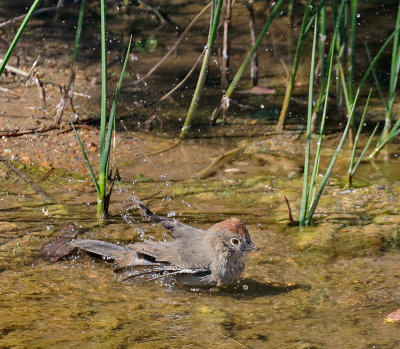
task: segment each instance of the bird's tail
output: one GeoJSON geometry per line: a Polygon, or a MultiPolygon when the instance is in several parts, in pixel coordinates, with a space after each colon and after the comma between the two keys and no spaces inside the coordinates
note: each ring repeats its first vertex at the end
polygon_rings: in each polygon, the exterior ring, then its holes
{"type": "Polygon", "coordinates": [[[74,247],[77,247],[84,250],[104,257],[107,259],[112,259],[118,262],[123,259],[130,255],[135,254],[132,250],[126,247],[121,246],[106,242],[102,241],[87,239],[89,240],[71,240],[68,244],[74,247]]]}
{"type": "Polygon", "coordinates": [[[138,255],[137,251],[134,250],[128,247],[121,246],[106,242],[102,241],[87,239],[89,240],[73,240],[68,243],[70,245],[98,255],[102,256],[107,259],[114,260],[114,266],[117,268],[123,268],[131,266],[140,267],[153,266],[159,264],[138,255]]]}

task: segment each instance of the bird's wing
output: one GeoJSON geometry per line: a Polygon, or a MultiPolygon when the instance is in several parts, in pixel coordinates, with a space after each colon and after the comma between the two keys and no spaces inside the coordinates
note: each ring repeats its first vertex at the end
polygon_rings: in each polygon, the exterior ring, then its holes
{"type": "Polygon", "coordinates": [[[138,200],[134,200],[138,207],[141,211],[143,218],[151,222],[159,224],[163,226],[164,228],[173,232],[173,236],[176,238],[193,235],[204,234],[205,231],[200,229],[195,228],[180,222],[173,218],[166,217],[160,216],[154,213],[144,204],[138,200]]]}
{"type": "Polygon", "coordinates": [[[74,247],[77,247],[84,250],[104,257],[107,259],[111,259],[115,261],[115,266],[121,268],[131,266],[152,266],[158,264],[143,258],[139,258],[136,252],[128,247],[122,246],[117,245],[103,241],[93,240],[88,239],[86,240],[71,240],[68,244],[74,247]]]}
{"type": "Polygon", "coordinates": [[[199,252],[199,248],[201,245],[202,240],[198,237],[193,239],[185,239],[179,238],[171,241],[157,242],[149,240],[128,245],[126,246],[143,255],[153,257],[155,262],[168,263],[184,269],[189,268],[204,271],[208,271],[211,263],[204,253],[199,252]]]}

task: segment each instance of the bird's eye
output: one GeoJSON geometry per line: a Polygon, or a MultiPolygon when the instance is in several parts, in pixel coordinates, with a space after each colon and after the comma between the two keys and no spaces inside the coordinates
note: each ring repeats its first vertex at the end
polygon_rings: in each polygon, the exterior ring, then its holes
{"type": "Polygon", "coordinates": [[[232,245],[237,246],[235,245],[239,245],[240,241],[236,238],[232,238],[230,241],[232,245]]]}

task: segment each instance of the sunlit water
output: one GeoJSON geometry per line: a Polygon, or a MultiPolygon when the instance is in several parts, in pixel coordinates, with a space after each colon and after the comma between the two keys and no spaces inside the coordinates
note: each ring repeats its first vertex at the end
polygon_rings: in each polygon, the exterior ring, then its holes
{"type": "MultiPolygon", "coordinates": [[[[192,346],[196,347],[303,348],[397,348],[400,340],[398,325],[384,324],[385,316],[399,307],[400,256],[397,239],[399,178],[385,176],[397,160],[375,163],[382,169],[381,174],[373,173],[374,182],[362,188],[346,192],[336,185],[328,189],[315,218],[322,222],[300,232],[299,228],[286,226],[287,214],[282,195],[288,196],[297,217],[301,174],[276,176],[283,164],[295,168],[293,157],[279,157],[279,167],[261,165],[245,154],[226,168],[238,166],[246,160],[246,170],[221,172],[212,180],[167,183],[162,179],[156,183],[116,184],[111,217],[106,225],[98,226],[94,218],[93,190],[84,183],[68,181],[69,191],[52,190],[51,194],[66,205],[39,203],[32,192],[22,186],[19,196],[10,189],[15,187],[9,180],[3,183],[9,194],[2,193],[0,204],[1,215],[0,276],[0,347],[140,347],[159,348],[192,346]],[[118,281],[110,263],[83,254],[52,264],[40,260],[37,256],[43,243],[61,234],[60,229],[72,221],[86,229],[81,238],[93,238],[122,243],[140,240],[142,234],[162,238],[162,229],[141,223],[138,215],[126,213],[134,194],[140,197],[157,192],[161,187],[162,191],[148,202],[154,210],[165,215],[170,214],[198,227],[207,227],[220,220],[234,216],[238,217],[246,223],[258,250],[250,254],[245,271],[238,283],[227,288],[202,291],[184,288],[159,281],[147,282],[118,281]]],[[[365,168],[360,177],[365,182],[372,176],[365,168]]]]}
{"type": "MultiPolygon", "coordinates": [[[[89,181],[52,177],[42,184],[58,204],[43,205],[32,191],[1,166],[0,219],[0,347],[33,348],[137,348],[178,348],[182,347],[219,348],[400,348],[399,325],[384,324],[384,316],[400,307],[400,262],[398,229],[400,176],[397,144],[389,146],[387,161],[380,160],[361,165],[355,179],[356,190],[342,190],[349,157],[340,158],[316,213],[316,223],[309,228],[287,227],[287,210],[283,198],[287,196],[297,219],[300,200],[304,142],[295,142],[297,135],[255,139],[240,156],[217,171],[211,179],[188,181],[223,151],[237,146],[237,140],[218,139],[218,130],[208,133],[217,139],[191,140],[169,153],[149,158],[137,156],[165,145],[165,139],[146,139],[132,149],[118,148],[117,160],[124,183],[117,183],[112,198],[111,217],[103,227],[95,222],[95,193],[89,181]],[[52,264],[41,261],[38,257],[42,244],[58,236],[65,225],[74,222],[86,230],[80,238],[93,238],[118,243],[126,243],[150,236],[162,238],[162,229],[141,223],[138,216],[126,214],[133,195],[150,200],[146,201],[155,212],[176,217],[200,228],[234,216],[245,222],[259,250],[250,253],[245,271],[238,283],[227,288],[208,290],[193,290],[162,282],[119,282],[110,263],[83,254],[52,264]]],[[[178,70],[172,78],[179,80],[182,67],[189,69],[206,42],[187,40],[186,55],[176,55],[168,67],[151,79],[159,82],[148,88],[127,87],[129,95],[120,102],[132,106],[132,99],[141,103],[156,100],[153,92],[161,95],[171,87],[171,71],[178,70]]],[[[281,67],[277,53],[286,55],[289,63],[293,55],[280,29],[288,25],[281,18],[270,36],[278,39],[263,48],[269,54],[260,57],[260,70],[280,71],[281,67]]],[[[265,125],[258,120],[256,124],[232,125],[223,131],[228,135],[262,135],[265,125]]],[[[267,83],[284,90],[286,80],[283,72],[268,77],[267,83]]],[[[185,110],[190,98],[181,92],[169,108],[185,110]]],[[[153,55],[134,53],[140,64],[146,59],[157,62],[164,52],[164,48],[153,55]]],[[[198,112],[208,115],[219,98],[208,92],[209,103],[198,112]]],[[[153,112],[164,117],[178,116],[157,106],[153,112]]],[[[247,47],[238,47],[233,65],[240,62],[247,47]]],[[[52,39],[52,32],[41,33],[40,24],[35,27],[40,38],[52,39]]],[[[320,166],[325,169],[333,147],[328,148],[320,166]]],[[[265,98],[257,97],[266,105],[280,104],[282,95],[265,104],[265,98]]],[[[7,147],[14,151],[18,140],[8,139],[7,147]]],[[[147,71],[152,62],[144,66],[134,62],[135,69],[147,71]]],[[[137,125],[137,119],[128,114],[126,123],[137,125]]],[[[59,44],[57,36],[54,50],[59,61],[59,44]]],[[[186,11],[193,16],[201,9],[197,7],[186,11]]],[[[273,107],[264,114],[277,117],[273,107]]],[[[247,34],[241,34],[241,41],[248,44],[247,34]]],[[[30,67],[37,54],[27,58],[30,67]]],[[[185,114],[179,111],[179,128],[185,114]]],[[[68,68],[70,56],[63,61],[68,68]]],[[[75,140],[71,134],[69,149],[75,140]]],[[[388,21],[385,16],[377,17],[381,21],[388,21]]],[[[68,161],[62,153],[60,162],[68,161]]],[[[46,152],[52,147],[43,143],[46,152]]],[[[308,68],[299,73],[308,75],[308,68]]],[[[95,152],[88,155],[97,160],[95,152]]],[[[169,35],[161,31],[157,36],[169,35]]],[[[115,33],[119,26],[113,23],[115,33]]]]}

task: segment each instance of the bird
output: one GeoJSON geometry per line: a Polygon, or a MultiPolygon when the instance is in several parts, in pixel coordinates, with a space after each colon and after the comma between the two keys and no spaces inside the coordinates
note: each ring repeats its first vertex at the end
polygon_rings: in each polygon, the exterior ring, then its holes
{"type": "Polygon", "coordinates": [[[243,273],[248,252],[257,248],[252,241],[249,233],[243,222],[237,218],[230,218],[215,224],[205,231],[182,223],[174,218],[160,216],[152,212],[145,204],[138,200],[136,200],[137,208],[141,210],[143,218],[150,222],[160,224],[167,230],[172,232],[170,239],[165,241],[146,240],[122,246],[103,241],[87,239],[76,239],[69,242],[71,246],[102,256],[107,259],[114,260],[115,271],[123,271],[121,280],[143,276],[148,276],[150,280],[168,277],[172,277],[181,284],[201,287],[224,286],[233,283],[243,273]]]}

